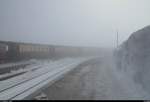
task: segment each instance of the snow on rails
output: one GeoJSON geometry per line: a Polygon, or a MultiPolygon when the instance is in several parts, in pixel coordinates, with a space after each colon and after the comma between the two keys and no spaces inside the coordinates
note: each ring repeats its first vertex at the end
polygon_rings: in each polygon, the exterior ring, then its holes
{"type": "Polygon", "coordinates": [[[44,63],[37,65],[31,67],[38,67],[37,70],[31,71],[28,72],[18,76],[14,77],[11,78],[6,80],[0,81],[0,100],[16,100],[29,99],[31,98],[40,92],[40,90],[46,87],[47,87],[53,83],[60,78],[64,76],[63,75],[67,73],[73,69],[77,66],[84,62],[89,60],[93,58],[93,57],[80,57],[76,58],[66,58],[62,59],[52,62],[52,61],[48,63],[44,63]]]}

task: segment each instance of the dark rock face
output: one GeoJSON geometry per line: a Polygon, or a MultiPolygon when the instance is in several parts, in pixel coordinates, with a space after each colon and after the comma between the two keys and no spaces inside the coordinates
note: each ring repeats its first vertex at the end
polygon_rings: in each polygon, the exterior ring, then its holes
{"type": "Polygon", "coordinates": [[[142,84],[144,88],[145,88],[150,90],[150,57],[150,26],[148,26],[140,30],[133,33],[126,42],[124,42],[119,48],[118,47],[114,53],[116,60],[116,62],[117,68],[121,70],[126,72],[133,77],[135,81],[142,84]]]}

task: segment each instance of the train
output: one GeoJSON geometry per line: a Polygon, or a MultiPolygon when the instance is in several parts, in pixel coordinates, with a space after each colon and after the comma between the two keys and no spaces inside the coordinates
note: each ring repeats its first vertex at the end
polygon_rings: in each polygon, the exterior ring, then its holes
{"type": "Polygon", "coordinates": [[[4,41],[0,41],[0,64],[3,63],[11,62],[15,62],[23,60],[36,59],[49,59],[54,58],[54,59],[66,57],[77,57],[93,55],[96,56],[98,55],[99,57],[99,53],[106,52],[101,49],[102,48],[90,47],[83,47],[67,46],[57,45],[40,44],[26,43],[20,42],[4,41]]]}
{"type": "Polygon", "coordinates": [[[43,44],[39,44],[25,43],[16,42],[6,41],[0,41],[0,63],[4,63],[18,61],[22,60],[35,59],[33,58],[38,59],[49,58],[53,57],[55,51],[54,46],[50,45],[43,44]]]}

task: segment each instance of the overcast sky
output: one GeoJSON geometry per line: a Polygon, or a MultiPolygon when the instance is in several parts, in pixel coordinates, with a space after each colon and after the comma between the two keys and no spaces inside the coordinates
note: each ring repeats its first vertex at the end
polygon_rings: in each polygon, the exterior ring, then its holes
{"type": "Polygon", "coordinates": [[[61,45],[90,46],[111,47],[116,45],[116,28],[119,32],[119,39],[120,43],[128,38],[131,33],[150,24],[150,0],[0,0],[0,40],[20,41],[25,42],[56,44],[61,45]]]}

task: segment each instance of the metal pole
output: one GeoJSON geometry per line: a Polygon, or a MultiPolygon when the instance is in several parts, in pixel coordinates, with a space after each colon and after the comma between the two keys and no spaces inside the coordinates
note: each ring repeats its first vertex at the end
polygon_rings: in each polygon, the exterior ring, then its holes
{"type": "Polygon", "coordinates": [[[117,31],[117,48],[119,44],[118,43],[119,42],[118,39],[118,29],[117,31]]]}

